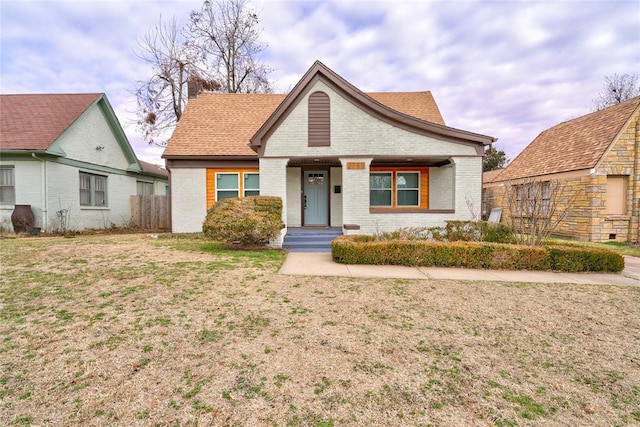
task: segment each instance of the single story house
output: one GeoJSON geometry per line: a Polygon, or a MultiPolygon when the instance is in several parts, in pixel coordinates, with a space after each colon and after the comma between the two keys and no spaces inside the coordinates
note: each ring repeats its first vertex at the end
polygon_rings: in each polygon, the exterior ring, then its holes
{"type": "Polygon", "coordinates": [[[193,94],[162,156],[170,173],[172,224],[173,232],[200,232],[208,208],[222,198],[258,195],[279,196],[283,201],[283,236],[290,227],[335,227],[346,233],[374,233],[408,227],[443,225],[449,219],[471,219],[470,204],[480,207],[482,182],[482,159],[485,146],[493,142],[495,138],[446,126],[431,92],[364,93],[320,62],[315,62],[288,94],[207,93],[193,94]]]}
{"type": "Polygon", "coordinates": [[[46,231],[73,230],[129,225],[131,216],[130,195],[149,194],[165,195],[168,190],[168,172],[164,169],[138,160],[105,94],[91,93],[87,94],[22,94],[0,95],[0,226],[6,230],[13,230],[11,218],[16,205],[29,205],[35,217],[34,226],[46,231]]]}
{"type": "MultiPolygon", "coordinates": [[[[510,213],[504,197],[506,187],[536,181],[543,183],[558,182],[564,191],[558,195],[561,208],[566,214],[552,234],[584,241],[602,242],[606,241],[639,242],[640,194],[640,96],[610,107],[561,123],[542,132],[502,171],[485,174],[484,185],[485,211],[493,207],[504,207],[503,220],[508,221],[510,213]]],[[[527,196],[525,190],[521,195],[524,200],[527,196]]]]}

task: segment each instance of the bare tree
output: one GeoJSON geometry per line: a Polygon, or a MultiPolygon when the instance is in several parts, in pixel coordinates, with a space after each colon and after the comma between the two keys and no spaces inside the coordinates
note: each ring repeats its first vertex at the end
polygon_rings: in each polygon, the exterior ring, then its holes
{"type": "Polygon", "coordinates": [[[595,110],[600,110],[613,105],[626,101],[626,100],[640,95],[640,85],[638,82],[638,75],[634,74],[615,74],[612,76],[606,76],[603,90],[600,93],[597,98],[593,100],[595,110]]]}
{"type": "Polygon", "coordinates": [[[537,246],[541,245],[543,238],[548,237],[562,220],[575,201],[578,192],[569,188],[559,180],[548,180],[544,181],[533,178],[529,178],[515,183],[505,183],[504,192],[504,203],[509,212],[508,218],[511,226],[515,232],[517,244],[537,246]]]}
{"type": "Polygon", "coordinates": [[[267,76],[270,70],[266,65],[258,61],[258,55],[267,47],[259,41],[261,31],[257,28],[258,16],[247,8],[247,0],[225,0],[213,1],[205,0],[200,10],[191,12],[187,29],[178,28],[175,17],[164,23],[161,16],[158,25],[150,30],[138,43],[137,56],[152,66],[152,74],[150,79],[136,82],[135,94],[137,99],[137,124],[149,144],[165,145],[171,131],[179,121],[186,104],[188,81],[197,82],[200,90],[231,92],[271,92],[267,76]]]}
{"type": "Polygon", "coordinates": [[[212,77],[221,82],[223,91],[231,93],[240,92],[270,92],[270,86],[267,77],[271,69],[257,59],[259,55],[267,46],[260,42],[261,31],[258,27],[258,15],[247,8],[248,0],[221,0],[215,1],[205,0],[200,10],[191,12],[190,18],[187,29],[192,46],[200,50],[200,58],[203,62],[202,69],[206,69],[212,77]]]}
{"type": "Polygon", "coordinates": [[[147,32],[145,36],[138,41],[138,49],[136,53],[140,58],[152,66],[152,76],[147,80],[137,82],[135,91],[138,107],[138,126],[142,131],[146,140],[151,144],[163,145],[165,141],[157,141],[156,138],[163,138],[174,125],[179,121],[186,102],[185,92],[190,75],[196,74],[194,61],[186,47],[186,43],[181,38],[175,17],[170,22],[163,22],[161,17],[158,25],[147,32]]]}

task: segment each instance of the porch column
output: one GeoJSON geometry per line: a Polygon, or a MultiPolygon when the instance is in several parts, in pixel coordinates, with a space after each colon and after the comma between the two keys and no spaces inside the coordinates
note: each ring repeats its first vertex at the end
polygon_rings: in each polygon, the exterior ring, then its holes
{"type": "Polygon", "coordinates": [[[454,193],[456,219],[465,220],[479,220],[481,211],[482,179],[482,157],[454,157],[455,170],[454,193]]]}
{"type": "MultiPolygon", "coordinates": [[[[369,210],[369,186],[370,164],[374,158],[340,158],[342,169],[342,217],[343,225],[354,225],[366,229],[371,221],[369,210]]],[[[358,234],[359,230],[344,230],[345,234],[358,234]]]]}
{"type": "Polygon", "coordinates": [[[278,238],[271,242],[271,245],[275,247],[281,247],[283,238],[286,233],[287,203],[287,166],[289,158],[259,158],[260,188],[260,194],[266,196],[273,196],[280,197],[283,203],[282,222],[285,226],[278,238]]]}

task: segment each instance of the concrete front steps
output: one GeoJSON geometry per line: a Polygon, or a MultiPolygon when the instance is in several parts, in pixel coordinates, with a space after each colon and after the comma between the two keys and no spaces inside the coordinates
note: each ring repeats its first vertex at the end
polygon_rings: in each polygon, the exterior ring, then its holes
{"type": "Polygon", "coordinates": [[[300,228],[294,227],[289,227],[283,241],[283,249],[292,252],[331,252],[331,241],[342,234],[342,228],[322,227],[304,227],[300,228]]]}

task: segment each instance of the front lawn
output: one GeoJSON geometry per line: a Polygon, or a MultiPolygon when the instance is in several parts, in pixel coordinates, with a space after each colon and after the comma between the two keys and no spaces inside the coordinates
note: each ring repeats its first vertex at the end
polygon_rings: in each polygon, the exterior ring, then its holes
{"type": "Polygon", "coordinates": [[[241,426],[435,425],[498,426],[634,425],[640,423],[640,288],[630,287],[284,276],[276,274],[285,255],[278,251],[227,251],[217,244],[189,236],[103,235],[92,236],[1,239],[0,244],[0,420],[9,425],[180,426],[188,425],[241,426]]]}

